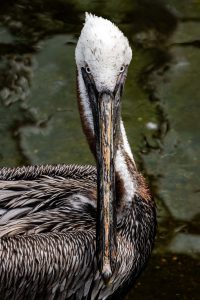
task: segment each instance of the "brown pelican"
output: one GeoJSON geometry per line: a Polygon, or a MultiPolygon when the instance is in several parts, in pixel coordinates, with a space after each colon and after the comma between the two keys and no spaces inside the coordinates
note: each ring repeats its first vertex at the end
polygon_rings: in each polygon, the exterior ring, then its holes
{"type": "Polygon", "coordinates": [[[108,20],[86,13],[86,20],[77,44],[75,55],[77,67],[78,101],[83,128],[90,147],[95,157],[97,168],[90,166],[65,165],[49,166],[36,166],[12,168],[1,168],[0,173],[0,299],[30,299],[106,299],[117,295],[137,278],[147,261],[152,250],[155,234],[156,220],[154,203],[151,198],[142,175],[137,171],[133,156],[128,143],[120,111],[120,100],[129,64],[132,57],[132,52],[127,39],[119,29],[108,20]]]}

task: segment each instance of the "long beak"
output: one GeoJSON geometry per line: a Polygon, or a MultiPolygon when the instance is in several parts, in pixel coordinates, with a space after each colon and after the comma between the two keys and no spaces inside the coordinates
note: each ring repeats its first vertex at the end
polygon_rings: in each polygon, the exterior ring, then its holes
{"type": "Polygon", "coordinates": [[[115,263],[116,243],[116,237],[115,206],[115,185],[114,162],[114,141],[113,143],[114,135],[114,99],[111,93],[100,93],[98,100],[99,132],[99,143],[97,143],[97,154],[98,186],[98,225],[97,230],[98,242],[97,246],[98,252],[98,258],[100,266],[100,270],[105,281],[108,282],[112,275],[115,263]]]}
{"type": "Polygon", "coordinates": [[[126,72],[119,77],[116,86],[115,90],[113,93],[106,91],[99,94],[96,88],[95,83],[91,75],[86,73],[85,69],[82,67],[82,74],[88,94],[94,122],[94,129],[96,140],[97,179],[98,186],[97,188],[98,192],[97,213],[97,255],[100,271],[105,282],[108,283],[114,271],[116,258],[116,229],[115,180],[114,160],[116,149],[116,143],[118,143],[118,139],[120,119],[120,99],[125,79],[126,72]]]}

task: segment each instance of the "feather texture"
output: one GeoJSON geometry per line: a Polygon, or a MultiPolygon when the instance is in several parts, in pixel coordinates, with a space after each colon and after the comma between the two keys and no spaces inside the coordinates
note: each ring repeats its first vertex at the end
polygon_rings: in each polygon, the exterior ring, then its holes
{"type": "Polygon", "coordinates": [[[113,275],[111,285],[105,285],[99,273],[95,254],[96,226],[96,169],[91,166],[73,166],[59,165],[51,166],[25,167],[14,169],[4,169],[0,170],[0,287],[0,299],[96,299],[105,299],[116,291],[119,287],[123,287],[132,274],[137,277],[151,251],[155,232],[154,220],[155,216],[155,209],[151,202],[142,201],[136,197],[133,202],[134,208],[130,207],[126,212],[126,216],[118,221],[118,251],[116,269],[113,275]],[[140,256],[141,251],[145,252],[144,256],[140,256]]]}

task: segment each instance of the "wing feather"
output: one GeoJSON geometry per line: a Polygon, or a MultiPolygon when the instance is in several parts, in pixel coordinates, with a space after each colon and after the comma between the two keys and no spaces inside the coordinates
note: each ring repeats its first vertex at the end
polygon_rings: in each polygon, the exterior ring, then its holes
{"type": "Polygon", "coordinates": [[[87,285],[87,291],[90,287],[92,274],[95,273],[94,265],[95,239],[95,227],[89,231],[85,232],[80,231],[76,232],[60,233],[53,233],[34,235],[6,237],[0,239],[0,299],[7,299],[9,292],[9,299],[18,299],[21,294],[24,300],[27,296],[30,299],[40,299],[42,294],[44,299],[58,299],[54,297],[59,294],[61,296],[63,292],[67,298],[75,294],[79,290],[83,298],[84,286],[87,285]]]}

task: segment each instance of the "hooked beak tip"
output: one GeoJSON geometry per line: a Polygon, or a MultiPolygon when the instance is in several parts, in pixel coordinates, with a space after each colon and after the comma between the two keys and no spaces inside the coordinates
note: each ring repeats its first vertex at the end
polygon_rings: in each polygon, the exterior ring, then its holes
{"type": "Polygon", "coordinates": [[[107,286],[110,282],[111,284],[111,280],[110,280],[112,276],[112,271],[109,263],[105,264],[104,265],[102,271],[102,276],[105,283],[107,286]]]}

